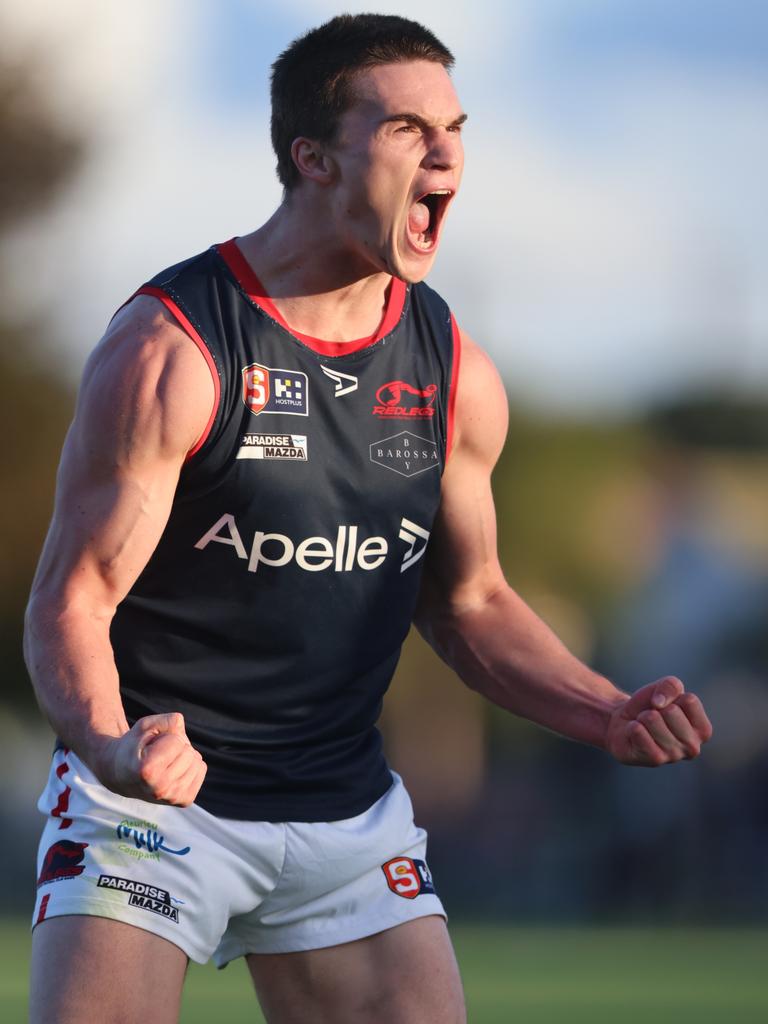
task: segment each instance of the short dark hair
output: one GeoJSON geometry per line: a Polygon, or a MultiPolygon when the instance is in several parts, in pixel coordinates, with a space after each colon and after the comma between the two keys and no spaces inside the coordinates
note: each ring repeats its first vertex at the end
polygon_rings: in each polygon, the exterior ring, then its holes
{"type": "Polygon", "coordinates": [[[454,63],[453,55],[429,30],[417,22],[396,16],[373,14],[343,14],[308,32],[294,41],[272,64],[271,91],[271,139],[277,158],[277,176],[287,192],[300,181],[300,174],[291,156],[291,147],[295,138],[303,136],[322,142],[330,142],[335,135],[340,117],[354,102],[353,80],[356,73],[378,65],[420,60],[436,62],[449,71],[454,63]]]}

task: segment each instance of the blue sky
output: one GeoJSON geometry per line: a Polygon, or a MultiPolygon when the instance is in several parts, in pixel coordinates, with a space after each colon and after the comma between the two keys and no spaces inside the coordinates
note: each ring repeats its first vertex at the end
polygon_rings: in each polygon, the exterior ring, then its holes
{"type": "MultiPolygon", "coordinates": [[[[768,4],[747,0],[528,0],[447,4],[423,0],[417,14],[457,53],[456,85],[471,118],[466,132],[467,172],[431,281],[450,301],[464,327],[492,353],[517,400],[564,411],[623,410],[708,382],[764,390],[768,379],[768,230],[764,184],[768,177],[768,4]]],[[[268,216],[280,198],[268,143],[268,65],[292,38],[340,10],[324,0],[162,0],[120,5],[74,0],[54,10],[43,0],[12,0],[5,6],[10,38],[46,51],[60,116],[93,137],[92,161],[56,209],[21,233],[18,250],[42,269],[33,295],[18,281],[19,304],[68,301],[68,316],[61,319],[60,343],[75,374],[112,310],[137,284],[161,267],[228,236],[246,232],[268,216]]],[[[400,4],[345,4],[345,9],[404,13],[400,4]]]]}

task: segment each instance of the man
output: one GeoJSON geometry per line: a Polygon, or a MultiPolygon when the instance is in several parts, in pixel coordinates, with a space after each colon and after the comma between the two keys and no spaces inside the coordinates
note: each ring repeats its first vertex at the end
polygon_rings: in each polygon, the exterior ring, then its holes
{"type": "Polygon", "coordinates": [[[448,76],[453,57],[426,28],[396,17],[339,17],[292,44],[273,68],[273,138],[285,200],[265,226],[159,274],[118,313],[89,362],[60,470],[56,508],[30,602],[25,650],[39,701],[61,740],[40,807],[48,816],[40,850],[33,950],[32,1020],[175,1021],[187,960],[246,958],[268,1021],[406,1024],[465,1020],[457,968],[407,794],[383,761],[375,721],[411,620],[466,683],[503,707],[633,764],[654,766],[696,756],[711,730],[699,701],[670,676],[628,696],[575,659],[504,581],[497,559],[490,475],[506,434],[505,396],[488,357],[457,327],[443,301],[421,282],[432,265],[445,215],[462,178],[462,111],[448,76]]]}

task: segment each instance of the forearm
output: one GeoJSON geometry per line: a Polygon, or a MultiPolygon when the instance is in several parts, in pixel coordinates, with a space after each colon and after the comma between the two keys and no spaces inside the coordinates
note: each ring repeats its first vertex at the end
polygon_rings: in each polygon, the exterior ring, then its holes
{"type": "Polygon", "coordinates": [[[552,631],[510,587],[502,586],[480,604],[459,609],[424,608],[417,619],[419,629],[438,654],[453,668],[466,684],[503,708],[573,739],[603,748],[610,713],[628,697],[606,678],[593,671],[572,655],[552,631]]]}
{"type": "Polygon", "coordinates": [[[109,638],[110,612],[86,606],[68,607],[62,602],[39,596],[30,601],[25,621],[24,654],[38,703],[59,738],[99,775],[109,744],[129,729],[120,697],[118,675],[109,638]]]}

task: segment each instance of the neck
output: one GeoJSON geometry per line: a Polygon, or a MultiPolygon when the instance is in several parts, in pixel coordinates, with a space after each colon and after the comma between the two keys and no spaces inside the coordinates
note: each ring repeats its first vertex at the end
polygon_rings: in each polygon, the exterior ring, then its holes
{"type": "Polygon", "coordinates": [[[351,341],[374,333],[382,317],[391,276],[374,268],[345,246],[330,217],[311,207],[307,197],[299,194],[288,197],[265,224],[255,231],[238,239],[238,245],[287,323],[297,331],[329,341],[351,341]]]}

